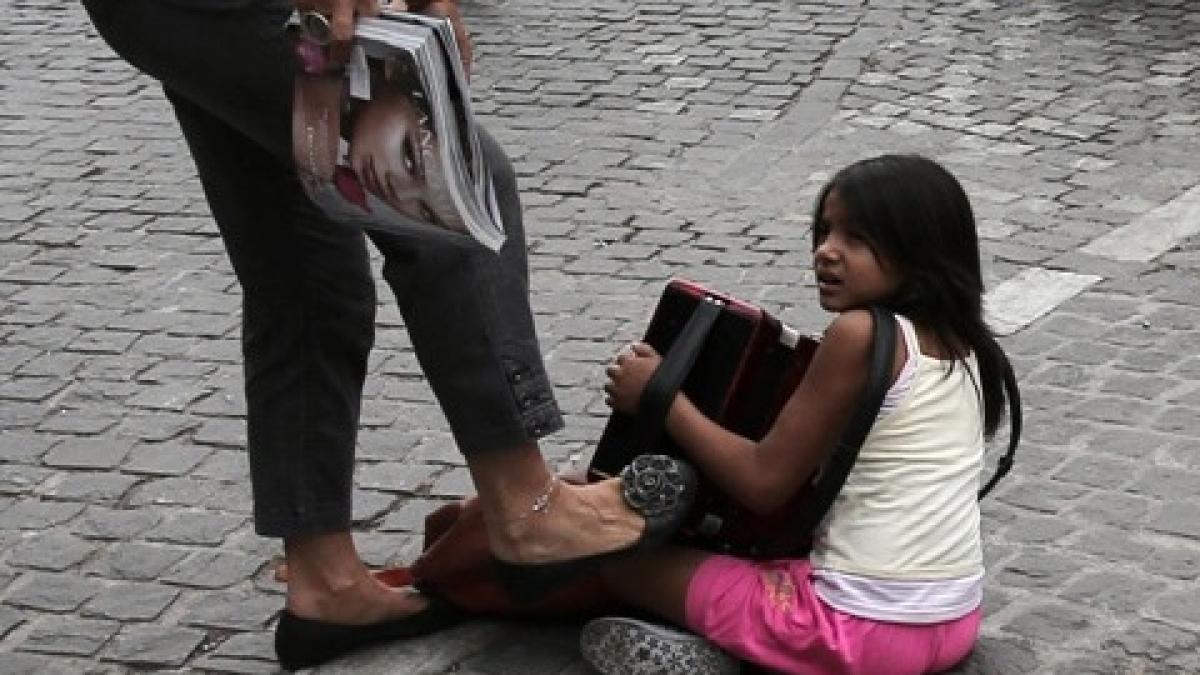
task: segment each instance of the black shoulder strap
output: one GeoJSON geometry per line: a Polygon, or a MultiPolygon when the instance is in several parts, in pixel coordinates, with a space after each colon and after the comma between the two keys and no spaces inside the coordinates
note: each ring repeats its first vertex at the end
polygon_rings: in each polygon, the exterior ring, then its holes
{"type": "Polygon", "coordinates": [[[1011,469],[1015,460],[1015,452],[1021,436],[1023,420],[1021,398],[1015,375],[1010,362],[1005,357],[1003,365],[1002,375],[1007,400],[1008,414],[1010,421],[1010,434],[1005,454],[998,459],[996,472],[980,490],[977,497],[982,500],[1011,469]]]}
{"type": "Polygon", "coordinates": [[[834,450],[826,461],[813,485],[812,495],[804,511],[800,525],[803,531],[812,531],[824,517],[839,493],[856,461],[860,449],[874,423],[890,384],[896,344],[896,322],[891,313],[877,306],[870,306],[874,327],[867,381],[860,404],[834,450]]]}
{"type": "Polygon", "coordinates": [[[723,303],[718,299],[706,295],[695,308],[658,367],[647,382],[638,402],[638,436],[635,442],[636,452],[649,452],[662,432],[671,404],[693,366],[722,310],[723,303]]]}

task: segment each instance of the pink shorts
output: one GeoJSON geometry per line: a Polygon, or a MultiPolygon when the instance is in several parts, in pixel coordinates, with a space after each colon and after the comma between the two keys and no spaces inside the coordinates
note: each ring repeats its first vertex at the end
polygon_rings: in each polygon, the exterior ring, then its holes
{"type": "Polygon", "coordinates": [[[688,587],[685,610],[688,627],[740,658],[778,672],[811,675],[875,675],[882,673],[897,675],[932,673],[948,670],[967,656],[976,641],[982,616],[979,609],[957,620],[933,624],[901,624],[861,618],[830,608],[814,593],[808,560],[754,561],[715,555],[699,566],[688,587]]]}

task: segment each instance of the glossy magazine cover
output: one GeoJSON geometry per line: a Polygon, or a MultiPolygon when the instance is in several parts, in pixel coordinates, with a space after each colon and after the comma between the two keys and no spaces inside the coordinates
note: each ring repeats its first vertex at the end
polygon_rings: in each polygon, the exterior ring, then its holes
{"type": "Polygon", "coordinates": [[[336,220],[405,236],[437,236],[481,244],[496,251],[505,240],[489,172],[482,158],[465,79],[452,33],[446,20],[401,13],[391,13],[358,20],[350,60],[341,70],[329,66],[325,47],[307,33],[296,16],[289,24],[299,66],[294,89],[293,145],[298,173],[311,199],[336,220]]]}

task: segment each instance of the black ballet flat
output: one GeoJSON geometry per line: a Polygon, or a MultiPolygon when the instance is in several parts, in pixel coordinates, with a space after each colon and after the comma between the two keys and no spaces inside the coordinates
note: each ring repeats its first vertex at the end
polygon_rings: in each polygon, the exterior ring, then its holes
{"type": "Polygon", "coordinates": [[[494,559],[494,567],[498,581],[517,604],[532,604],[569,582],[597,571],[603,564],[659,547],[668,542],[684,523],[696,497],[699,478],[691,466],[684,461],[664,455],[638,455],[621,471],[622,493],[627,504],[645,519],[645,528],[637,541],[624,548],[569,560],[544,563],[523,564],[494,559]]]}
{"type": "Polygon", "coordinates": [[[293,671],[318,665],[364,647],[389,641],[429,634],[456,624],[463,618],[462,612],[444,600],[430,595],[427,608],[407,617],[370,625],[346,625],[299,617],[286,609],[282,610],[275,632],[275,650],[282,669],[293,671]]]}

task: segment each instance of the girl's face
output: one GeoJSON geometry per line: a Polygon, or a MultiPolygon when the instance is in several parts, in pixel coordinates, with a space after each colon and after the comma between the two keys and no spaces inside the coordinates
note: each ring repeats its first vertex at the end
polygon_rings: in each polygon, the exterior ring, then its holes
{"type": "Polygon", "coordinates": [[[820,305],[827,311],[838,312],[863,307],[891,296],[900,288],[901,276],[887,261],[880,259],[835,189],[826,194],[819,219],[813,230],[815,245],[813,265],[818,287],[820,305]]]}

